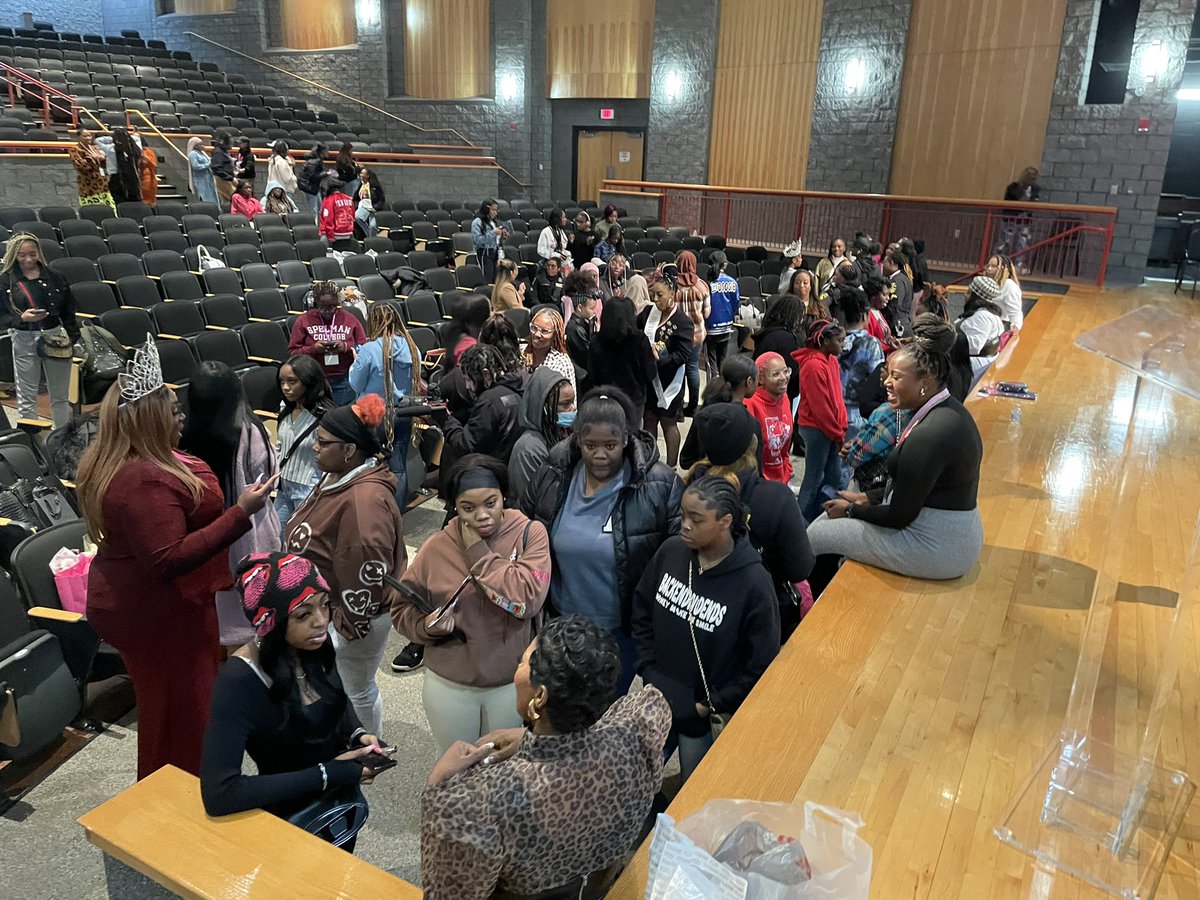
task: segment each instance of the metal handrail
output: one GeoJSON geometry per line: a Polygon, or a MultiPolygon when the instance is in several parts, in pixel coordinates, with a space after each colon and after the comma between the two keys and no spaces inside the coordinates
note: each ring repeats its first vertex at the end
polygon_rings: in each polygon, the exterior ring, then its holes
{"type": "Polygon", "coordinates": [[[127,126],[130,122],[130,114],[135,113],[150,128],[153,133],[176,152],[185,163],[188,163],[187,155],[172,143],[167,137],[153,122],[143,111],[126,109],[125,112],[127,126]]]}
{"type": "MultiPolygon", "coordinates": [[[[1111,230],[1102,227],[1091,225],[1077,225],[1028,246],[1011,254],[1010,259],[1016,260],[1033,251],[1047,247],[1077,233],[1088,232],[1108,235],[1111,241],[1111,230]]],[[[984,268],[976,268],[975,270],[961,276],[947,283],[947,286],[959,285],[983,273],[984,268]]],[[[1102,275],[1100,280],[1102,284],[1102,275]]]]}
{"type": "MultiPolygon", "coordinates": [[[[416,131],[423,133],[449,133],[454,135],[469,147],[478,146],[455,128],[426,128],[393,113],[372,104],[314,80],[305,77],[194,32],[188,30],[184,35],[193,37],[265,67],[281,73],[310,86],[329,93],[369,109],[379,114],[394,120],[416,131]]],[[[522,187],[531,186],[519,180],[497,161],[496,167],[507,175],[513,182],[522,187]]]]}
{"type": "Polygon", "coordinates": [[[69,115],[73,126],[78,126],[79,108],[74,98],[20,69],[9,64],[0,62],[0,72],[8,85],[9,105],[15,107],[16,99],[14,89],[23,86],[12,78],[13,74],[23,82],[28,82],[42,90],[43,123],[48,127],[53,124],[50,114],[52,108],[69,115]],[[50,101],[51,95],[67,102],[68,108],[50,101]]]}

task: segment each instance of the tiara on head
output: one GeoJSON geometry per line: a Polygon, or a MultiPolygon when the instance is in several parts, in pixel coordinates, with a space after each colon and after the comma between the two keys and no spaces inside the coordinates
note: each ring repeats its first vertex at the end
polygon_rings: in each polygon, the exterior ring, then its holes
{"type": "Polygon", "coordinates": [[[159,354],[153,336],[148,333],[145,345],[136,350],[128,372],[117,374],[122,404],[136,401],[163,387],[164,383],[159,354]]]}

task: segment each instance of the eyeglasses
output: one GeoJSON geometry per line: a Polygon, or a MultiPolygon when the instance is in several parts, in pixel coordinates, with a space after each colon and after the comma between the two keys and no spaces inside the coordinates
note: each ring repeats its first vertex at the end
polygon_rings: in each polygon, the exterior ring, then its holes
{"type": "Polygon", "coordinates": [[[552,337],[554,333],[553,329],[546,329],[539,326],[530,326],[530,334],[542,337],[552,337]]]}
{"type": "Polygon", "coordinates": [[[337,445],[344,445],[349,442],[330,439],[329,440],[318,437],[314,439],[314,449],[321,449],[328,446],[337,445]]]}

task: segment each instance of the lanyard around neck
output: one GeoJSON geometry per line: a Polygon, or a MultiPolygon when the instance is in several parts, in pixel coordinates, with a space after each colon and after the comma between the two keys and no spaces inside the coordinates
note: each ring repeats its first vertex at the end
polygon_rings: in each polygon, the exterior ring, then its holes
{"type": "Polygon", "coordinates": [[[899,448],[907,438],[916,425],[938,405],[948,399],[950,395],[948,388],[944,388],[926,402],[914,415],[897,440],[896,448],[899,448]]]}

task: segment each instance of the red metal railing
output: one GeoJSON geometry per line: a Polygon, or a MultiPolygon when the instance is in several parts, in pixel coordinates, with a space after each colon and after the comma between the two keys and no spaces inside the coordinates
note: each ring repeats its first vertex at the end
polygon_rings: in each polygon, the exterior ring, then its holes
{"type": "Polygon", "coordinates": [[[32,94],[41,101],[43,121],[46,127],[51,127],[53,123],[51,109],[62,113],[73,129],[78,127],[79,115],[79,107],[71,96],[32,76],[20,69],[6,63],[0,63],[0,75],[7,85],[9,106],[16,107],[18,95],[32,94]]]}
{"type": "Polygon", "coordinates": [[[1023,271],[1033,276],[1082,283],[1103,284],[1116,217],[1116,208],[1072,205],[1032,204],[866,194],[778,191],[717,186],[605,180],[600,200],[644,214],[657,216],[665,227],[683,226],[695,235],[722,234],[730,243],[780,249],[800,235],[806,253],[822,255],[835,237],[851,242],[856,232],[864,232],[884,244],[905,237],[924,241],[926,259],[930,267],[972,273],[981,269],[990,255],[1002,252],[1017,259],[1023,271]],[[647,205],[638,202],[643,194],[647,205]]]}

